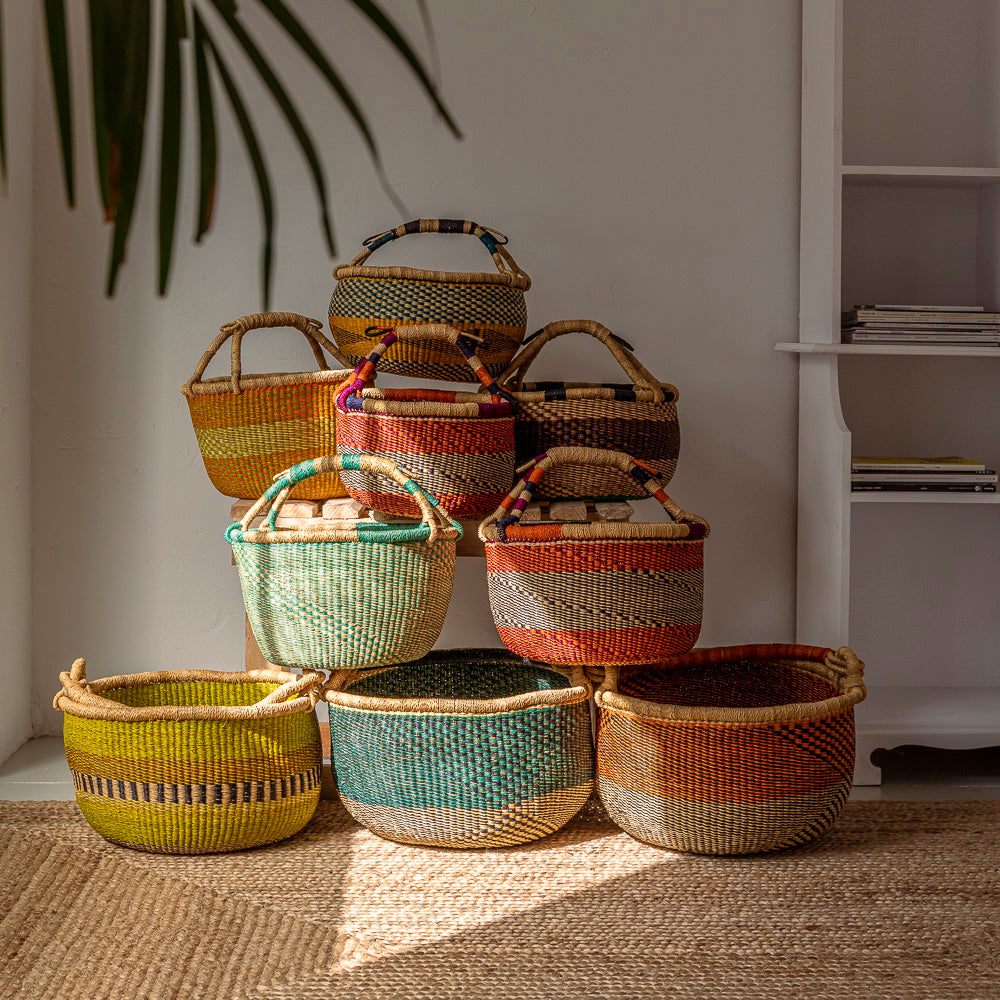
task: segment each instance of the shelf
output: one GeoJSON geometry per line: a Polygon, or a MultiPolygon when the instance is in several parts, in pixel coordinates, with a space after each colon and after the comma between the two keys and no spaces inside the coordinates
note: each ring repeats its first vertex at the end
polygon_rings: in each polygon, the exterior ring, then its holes
{"type": "Polygon", "coordinates": [[[914,186],[947,187],[983,187],[1000,184],[1000,168],[988,167],[964,167],[888,166],[842,165],[841,172],[843,184],[847,186],[887,186],[910,187],[914,186]]]}
{"type": "Polygon", "coordinates": [[[850,491],[850,503],[919,503],[950,504],[1000,504],[1000,493],[918,492],[871,491],[859,492],[850,491]]]}
{"type": "MultiPolygon", "coordinates": [[[[856,706],[857,753],[854,784],[879,784],[881,772],[869,762],[872,750],[906,745],[921,745],[952,749],[969,749],[1000,745],[1000,687],[909,687],[869,686],[867,698],[856,706]]],[[[878,668],[869,664],[869,675],[878,668]]]]}
{"type": "Polygon", "coordinates": [[[853,344],[831,343],[791,342],[775,344],[775,350],[803,354],[873,355],[1000,358],[1000,347],[989,345],[970,345],[904,344],[853,344]]]}

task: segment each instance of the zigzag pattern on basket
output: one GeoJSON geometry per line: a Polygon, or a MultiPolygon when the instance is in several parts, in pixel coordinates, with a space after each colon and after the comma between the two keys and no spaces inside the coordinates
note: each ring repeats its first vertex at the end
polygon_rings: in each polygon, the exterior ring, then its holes
{"type": "Polygon", "coordinates": [[[114,779],[71,771],[74,787],[78,791],[105,798],[131,802],[190,805],[237,805],[275,801],[312,792],[321,786],[321,768],[317,766],[306,771],[263,781],[219,782],[208,784],[193,784],[137,781],[133,780],[114,779]]]}

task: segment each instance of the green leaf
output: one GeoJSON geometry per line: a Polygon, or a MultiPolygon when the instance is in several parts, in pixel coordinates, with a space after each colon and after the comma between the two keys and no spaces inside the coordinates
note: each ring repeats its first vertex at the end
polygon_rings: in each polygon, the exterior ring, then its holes
{"type": "Polygon", "coordinates": [[[211,0],[247,55],[283,113],[300,147],[311,174],[320,208],[320,224],[330,256],[335,256],[336,252],[333,239],[323,168],[311,137],[298,111],[275,72],[241,22],[234,16],[227,15],[224,8],[228,6],[225,0],[211,0]]]}
{"type": "Polygon", "coordinates": [[[207,59],[205,35],[200,20],[196,19],[194,25],[194,43],[198,112],[199,144],[199,196],[196,227],[195,242],[199,242],[210,227],[213,213],[216,185],[218,149],[213,99],[207,59]]]}
{"type": "Polygon", "coordinates": [[[175,234],[180,168],[182,90],[180,41],[185,29],[185,10],[183,0],[165,0],[164,9],[162,100],[158,236],[158,293],[165,294],[170,272],[175,234]]]}
{"type": "Polygon", "coordinates": [[[121,78],[114,81],[114,92],[120,96],[117,105],[118,116],[113,133],[113,152],[117,147],[119,167],[116,177],[112,160],[111,188],[114,228],[106,294],[113,296],[119,269],[125,258],[127,241],[133,218],[141,168],[150,64],[150,43],[151,13],[149,0],[125,0],[118,13],[121,36],[121,78]]]}
{"type": "Polygon", "coordinates": [[[45,0],[44,5],[48,48],[54,95],[59,127],[65,186],[68,205],[73,208],[75,201],[74,158],[69,62],[66,29],[66,14],[63,0],[45,0]]]}
{"type": "Polygon", "coordinates": [[[0,180],[6,186],[7,174],[7,158],[5,117],[4,112],[5,102],[4,79],[5,65],[3,55],[4,50],[3,39],[3,9],[2,0],[0,0],[0,180]]]}
{"type": "Polygon", "coordinates": [[[194,15],[196,32],[200,30],[208,49],[211,53],[234,115],[240,128],[255,177],[259,194],[264,228],[264,240],[262,252],[263,309],[267,310],[269,305],[272,271],[274,223],[273,201],[270,181],[260,145],[251,120],[237,88],[214,42],[195,10],[194,15]]]}
{"type": "Polygon", "coordinates": [[[358,9],[367,16],[397,50],[402,57],[411,67],[432,102],[456,138],[462,138],[460,130],[440,98],[436,86],[429,76],[415,52],[395,25],[373,0],[350,0],[358,9]]]}
{"type": "Polygon", "coordinates": [[[113,132],[109,118],[110,104],[107,98],[108,76],[114,74],[114,66],[106,66],[105,51],[113,59],[117,48],[113,36],[113,21],[107,0],[89,0],[89,14],[92,96],[96,163],[100,195],[107,222],[113,218],[111,191],[111,148],[113,132]]]}

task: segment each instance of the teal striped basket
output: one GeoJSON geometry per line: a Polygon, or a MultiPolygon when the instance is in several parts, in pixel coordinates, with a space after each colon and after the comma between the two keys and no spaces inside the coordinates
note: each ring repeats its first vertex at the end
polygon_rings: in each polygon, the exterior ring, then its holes
{"type": "Polygon", "coordinates": [[[353,670],[332,675],[322,696],[329,702],[332,765],[341,800],[352,816],[381,837],[405,843],[456,848],[496,848],[531,842],[559,829],[577,813],[592,792],[594,771],[589,705],[592,688],[579,667],[564,669],[522,660],[503,649],[437,650],[419,661],[361,674],[353,670]]]}
{"type": "Polygon", "coordinates": [[[302,462],[278,476],[272,486],[225,535],[232,546],[250,627],[265,659],[275,665],[331,670],[368,668],[415,660],[429,652],[439,637],[450,600],[454,574],[456,542],[463,531],[432,495],[426,493],[391,461],[379,456],[327,456],[302,462]],[[405,526],[362,521],[286,530],[276,528],[277,514],[292,488],[303,479],[344,469],[385,475],[413,497],[423,521],[405,526]],[[260,529],[248,527],[258,514],[268,515],[260,529]]]}

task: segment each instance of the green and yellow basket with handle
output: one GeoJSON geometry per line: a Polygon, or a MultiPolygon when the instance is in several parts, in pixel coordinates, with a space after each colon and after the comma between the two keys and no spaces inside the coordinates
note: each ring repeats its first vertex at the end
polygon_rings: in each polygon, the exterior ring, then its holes
{"type": "MultiPolygon", "coordinates": [[[[360,253],[348,263],[334,268],[336,283],[329,306],[329,324],[341,363],[355,367],[363,362],[389,327],[445,323],[481,340],[477,354],[494,379],[506,367],[523,340],[527,321],[525,294],[532,282],[506,249],[507,237],[497,231],[468,220],[442,219],[418,219],[366,239],[360,253]],[[496,272],[455,272],[397,266],[377,267],[366,263],[371,254],[399,238],[418,233],[466,234],[477,238],[491,255],[496,272]]],[[[400,346],[384,363],[383,370],[394,374],[461,382],[475,379],[447,343],[420,342],[400,346]]]]}
{"type": "Polygon", "coordinates": [[[593,788],[593,753],[589,707],[592,688],[579,668],[562,668],[526,661],[500,649],[435,650],[419,661],[364,673],[346,671],[333,674],[322,695],[330,706],[331,758],[340,798],[351,815],[380,836],[405,843],[458,848],[504,847],[533,841],[564,826],[586,802],[593,788]]]}
{"type": "Polygon", "coordinates": [[[315,706],[324,679],[319,673],[294,674],[268,671],[226,672],[207,670],[158,671],[87,680],[85,660],[79,658],[60,678],[62,685],[52,704],[64,714],[64,745],[79,807],[89,824],[104,838],[123,846],[156,853],[201,854],[240,850],[280,841],[300,831],[312,817],[320,797],[322,752],[315,706]]]}
{"type": "Polygon", "coordinates": [[[225,534],[233,549],[250,626],[265,659],[276,665],[330,670],[374,667],[416,659],[430,651],[441,631],[452,591],[457,540],[462,534],[461,525],[405,472],[386,458],[369,455],[348,456],[332,455],[305,461],[283,473],[238,522],[231,525],[225,534]],[[412,497],[422,517],[421,523],[398,525],[371,521],[341,522],[298,529],[277,529],[276,517],[289,492],[308,477],[343,471],[361,471],[386,477],[412,497]],[[267,516],[259,529],[248,527],[258,514],[267,516]]]}

